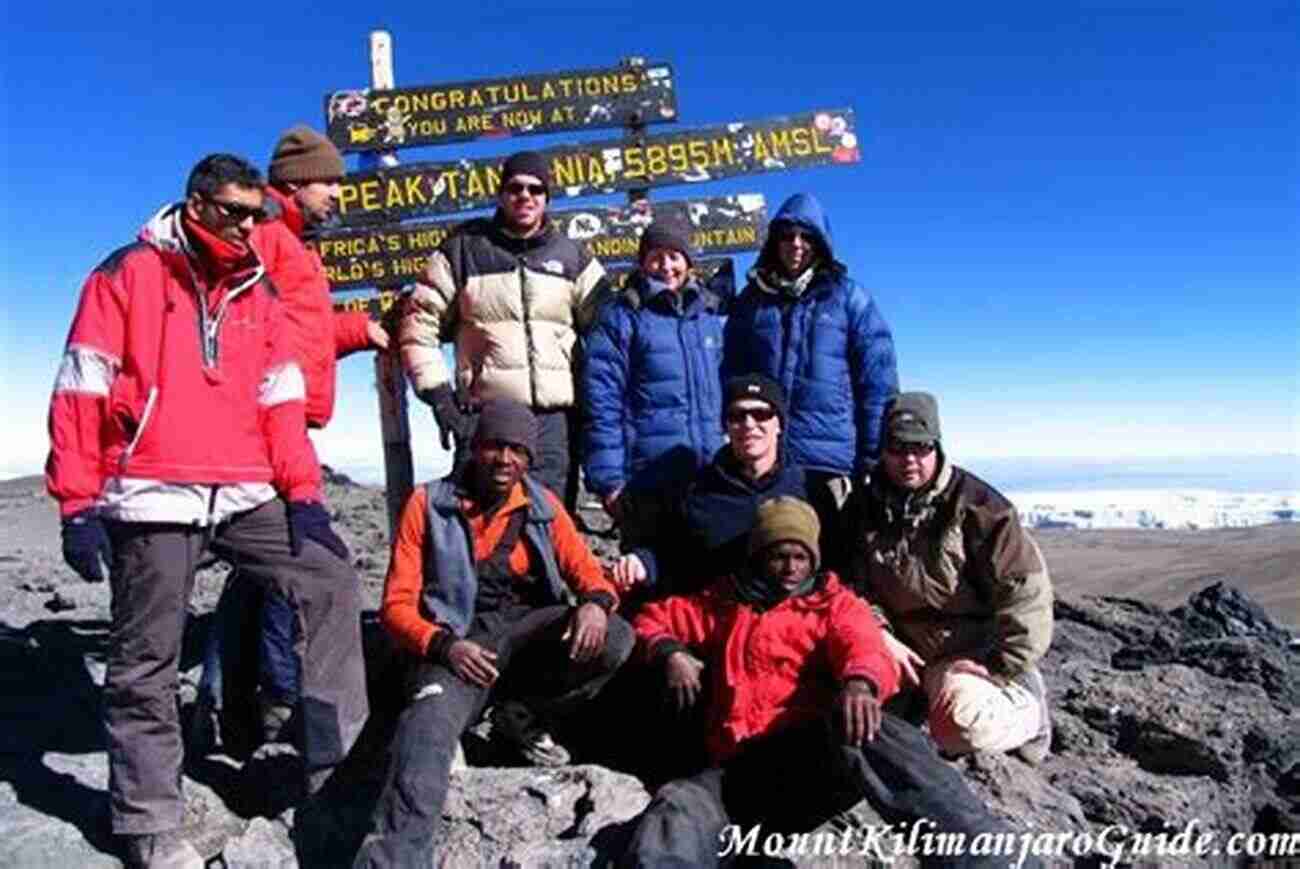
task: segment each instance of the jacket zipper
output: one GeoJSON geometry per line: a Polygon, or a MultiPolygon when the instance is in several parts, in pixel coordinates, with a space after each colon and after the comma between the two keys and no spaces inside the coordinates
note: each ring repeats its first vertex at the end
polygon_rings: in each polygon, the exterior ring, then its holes
{"type": "Polygon", "coordinates": [[[536,376],[536,358],[535,343],[531,323],[527,278],[526,263],[521,257],[519,263],[519,269],[521,300],[526,347],[528,356],[527,365],[529,380],[529,389],[532,408],[538,408],[538,398],[536,376]]]}
{"type": "Polygon", "coordinates": [[[151,416],[158,393],[157,385],[150,388],[144,409],[142,413],[140,422],[134,435],[119,459],[119,472],[124,473],[128,462],[134,452],[144,433],[151,416]]]}

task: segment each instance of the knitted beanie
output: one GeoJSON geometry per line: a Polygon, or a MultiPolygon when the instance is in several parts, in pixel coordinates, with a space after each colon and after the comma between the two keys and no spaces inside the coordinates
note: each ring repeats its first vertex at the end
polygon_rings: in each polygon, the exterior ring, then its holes
{"type": "Polygon", "coordinates": [[[695,253],[690,243],[689,228],[670,221],[656,220],[642,232],[638,253],[638,261],[642,262],[653,248],[662,248],[675,250],[683,254],[690,264],[694,263],[695,253]]]}
{"type": "Polygon", "coordinates": [[[301,124],[288,129],[279,139],[272,154],[268,172],[269,181],[273,184],[292,182],[332,181],[342,179],[345,174],[345,165],[342,157],[335,145],[326,138],[309,127],[301,124]]]}
{"type": "Polygon", "coordinates": [[[531,460],[537,457],[537,421],[531,409],[517,400],[506,398],[497,398],[489,400],[482,406],[472,442],[497,441],[517,445],[527,450],[531,460]]]}
{"type": "Polygon", "coordinates": [[[512,155],[504,161],[501,178],[502,187],[513,177],[517,175],[528,175],[538,178],[549,191],[550,183],[549,169],[545,158],[539,153],[535,151],[522,151],[512,155]]]}
{"type": "Polygon", "coordinates": [[[732,403],[745,399],[757,399],[771,405],[784,424],[786,413],[786,399],[784,390],[780,384],[768,377],[755,373],[730,378],[724,385],[724,393],[723,412],[724,416],[732,403]]]}
{"type": "Polygon", "coordinates": [[[758,506],[756,523],[749,536],[749,553],[751,560],[772,545],[783,542],[795,542],[804,546],[812,556],[812,569],[816,571],[820,558],[819,540],[820,524],[817,514],[807,502],[793,496],[780,496],[763,502],[758,506]]]}
{"type": "Polygon", "coordinates": [[[941,438],[941,434],[937,402],[933,395],[926,392],[915,391],[900,393],[887,402],[884,413],[884,426],[887,441],[926,444],[937,443],[941,438]]]}

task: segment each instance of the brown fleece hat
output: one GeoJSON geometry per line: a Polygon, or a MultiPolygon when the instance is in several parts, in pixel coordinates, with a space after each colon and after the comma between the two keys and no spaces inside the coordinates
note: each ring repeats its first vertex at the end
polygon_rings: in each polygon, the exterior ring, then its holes
{"type": "Polygon", "coordinates": [[[761,503],[757,510],[756,523],[749,536],[749,554],[751,559],[776,543],[791,541],[803,545],[811,553],[814,572],[820,562],[819,538],[820,534],[820,524],[817,514],[807,502],[791,496],[779,496],[761,503]]]}
{"type": "Polygon", "coordinates": [[[292,127],[281,136],[274,149],[268,169],[268,178],[271,183],[326,181],[342,179],[345,174],[345,166],[342,156],[332,142],[306,125],[299,124],[292,127]]]}
{"type": "Polygon", "coordinates": [[[695,252],[690,242],[690,231],[688,227],[672,220],[656,220],[644,230],[640,240],[638,252],[638,261],[642,263],[653,248],[663,248],[678,251],[686,258],[689,264],[694,264],[695,252]]]}

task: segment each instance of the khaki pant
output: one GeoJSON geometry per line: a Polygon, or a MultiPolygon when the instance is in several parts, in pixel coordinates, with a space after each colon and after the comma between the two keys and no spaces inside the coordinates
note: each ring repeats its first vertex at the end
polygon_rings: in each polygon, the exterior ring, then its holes
{"type": "Polygon", "coordinates": [[[957,660],[935,661],[925,667],[923,685],[928,704],[928,717],[931,735],[942,752],[949,754],[964,754],[978,751],[1005,752],[1020,747],[1038,734],[1041,723],[1041,705],[1029,689],[1016,682],[1001,683],[970,673],[952,672],[957,660]]]}
{"type": "Polygon", "coordinates": [[[308,773],[338,764],[350,749],[368,715],[361,640],[359,582],[350,565],[314,541],[306,540],[298,557],[289,553],[287,510],[279,499],[233,517],[212,529],[169,523],[108,522],[113,545],[111,621],[104,701],[109,760],[112,830],[118,834],[158,833],[179,827],[182,817],[181,775],[183,751],[177,708],[178,669],[187,604],[193,587],[195,567],[207,548],[236,567],[242,577],[270,586],[292,603],[299,621],[305,762],[308,773]]]}

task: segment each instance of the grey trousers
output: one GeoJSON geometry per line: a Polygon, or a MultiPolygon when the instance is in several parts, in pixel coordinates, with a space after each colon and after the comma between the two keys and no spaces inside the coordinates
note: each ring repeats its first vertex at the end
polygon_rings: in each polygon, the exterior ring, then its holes
{"type": "Polygon", "coordinates": [[[277,499],[208,529],[169,523],[108,522],[114,548],[111,575],[111,622],[104,700],[109,759],[111,820],[115,834],[156,833],[179,827],[182,817],[181,779],[183,746],[177,708],[178,668],[187,604],[193,588],[195,568],[206,548],[237,567],[242,577],[271,587],[295,604],[301,635],[304,759],[308,772],[333,766],[344,758],[369,715],[360,632],[360,583],[349,564],[309,539],[298,557],[290,555],[286,505],[277,499]]]}

